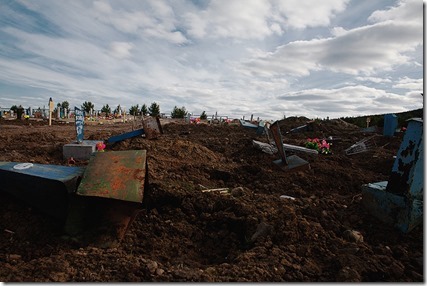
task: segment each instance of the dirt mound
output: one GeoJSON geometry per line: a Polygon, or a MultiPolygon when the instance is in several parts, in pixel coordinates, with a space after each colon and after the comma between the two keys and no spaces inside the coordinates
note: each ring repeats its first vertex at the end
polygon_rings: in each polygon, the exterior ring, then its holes
{"type": "MultiPolygon", "coordinates": [[[[277,154],[271,155],[253,148],[252,140],[267,142],[266,137],[257,135],[255,130],[235,125],[192,125],[173,123],[163,125],[164,134],[157,139],[149,140],[139,137],[107,145],[106,152],[124,150],[147,150],[149,185],[145,193],[145,205],[118,247],[107,249],[94,245],[87,245],[66,236],[56,221],[0,190],[0,281],[13,282],[88,281],[92,282],[149,281],[167,282],[176,281],[243,282],[304,281],[309,282],[356,281],[423,282],[423,225],[418,226],[407,235],[376,220],[361,206],[361,184],[388,180],[394,159],[402,139],[401,135],[391,137],[375,136],[373,148],[366,152],[348,156],[344,151],[357,141],[368,138],[374,134],[364,134],[356,127],[339,120],[314,121],[314,129],[291,133],[285,132],[309,122],[308,118],[287,118],[281,127],[285,143],[303,146],[308,138],[338,138],[331,145],[332,154],[326,155],[297,154],[311,163],[309,170],[286,173],[271,163],[279,158],[277,154]]],[[[68,165],[62,157],[62,146],[75,140],[75,126],[65,124],[28,126],[27,122],[2,122],[0,124],[0,160],[7,161],[68,165]]],[[[85,125],[85,139],[102,140],[132,130],[132,125],[127,123],[107,125],[85,125]]],[[[76,165],[85,166],[88,161],[77,161],[76,165]]]]}

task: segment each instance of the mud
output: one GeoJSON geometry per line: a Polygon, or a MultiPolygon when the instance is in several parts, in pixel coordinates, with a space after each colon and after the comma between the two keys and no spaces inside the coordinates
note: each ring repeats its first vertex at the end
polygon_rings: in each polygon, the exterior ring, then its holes
{"type": "MultiPolygon", "coordinates": [[[[308,138],[325,138],[332,136],[339,139],[331,146],[332,154],[311,155],[304,153],[294,153],[310,162],[310,169],[287,173],[273,164],[280,156],[262,152],[253,147],[252,140],[267,142],[265,136],[258,136],[254,130],[235,125],[216,125],[173,123],[162,122],[163,135],[153,140],[138,137],[107,145],[105,152],[121,150],[147,150],[149,184],[145,192],[144,205],[120,244],[112,248],[83,244],[67,236],[54,220],[14,197],[0,191],[0,282],[61,282],[65,281],[114,282],[138,282],[142,281],[175,282],[205,281],[210,282],[336,282],[423,282],[423,225],[419,226],[407,234],[382,223],[370,215],[361,204],[361,184],[389,180],[393,163],[402,139],[402,134],[389,138],[376,135],[374,147],[366,152],[349,156],[343,151],[356,142],[373,135],[361,133],[357,127],[338,120],[316,122],[312,131],[285,134],[285,131],[305,124],[307,118],[288,118],[281,126],[285,143],[303,146],[308,138]],[[203,192],[204,189],[224,189],[228,190],[203,192]],[[281,199],[282,194],[296,199],[281,199]]],[[[5,161],[68,165],[62,156],[63,145],[73,142],[76,138],[74,125],[54,121],[51,127],[46,122],[3,120],[0,124],[0,160],[5,161]]],[[[85,125],[85,140],[101,140],[133,130],[130,123],[102,124],[91,123],[85,125]]],[[[88,161],[76,161],[74,165],[86,166],[88,161]]]]}

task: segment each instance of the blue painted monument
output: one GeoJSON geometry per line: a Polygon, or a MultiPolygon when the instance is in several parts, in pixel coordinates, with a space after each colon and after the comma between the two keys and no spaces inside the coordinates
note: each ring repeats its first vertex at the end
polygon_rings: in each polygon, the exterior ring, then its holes
{"type": "Polygon", "coordinates": [[[363,203],[370,213],[382,221],[395,227],[406,233],[410,231],[423,221],[423,188],[424,182],[423,147],[423,120],[419,118],[408,119],[408,126],[394,163],[391,174],[388,181],[366,184],[362,186],[363,203]]]}
{"type": "Polygon", "coordinates": [[[75,107],[75,123],[77,138],[77,142],[79,143],[83,142],[84,134],[84,114],[83,110],[78,109],[80,108],[75,107]]]}
{"type": "Polygon", "coordinates": [[[384,122],[383,135],[387,137],[392,137],[394,134],[398,125],[398,120],[396,115],[394,114],[386,114],[384,117],[384,122]]]}

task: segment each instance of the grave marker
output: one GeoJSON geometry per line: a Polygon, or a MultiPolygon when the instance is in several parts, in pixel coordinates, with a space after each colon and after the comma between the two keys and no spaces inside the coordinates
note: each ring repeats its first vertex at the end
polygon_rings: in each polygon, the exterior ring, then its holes
{"type": "Polygon", "coordinates": [[[273,137],[275,143],[281,158],[272,162],[283,170],[287,171],[292,170],[310,169],[310,163],[301,158],[296,155],[292,155],[288,157],[286,156],[281,133],[279,125],[279,121],[275,121],[270,127],[273,137]]]}
{"type": "Polygon", "coordinates": [[[75,124],[77,139],[76,141],[70,144],[63,145],[63,156],[66,160],[71,158],[76,159],[88,160],[92,154],[96,151],[96,145],[99,143],[103,143],[103,140],[84,140],[84,111],[79,109],[80,108],[75,107],[75,124]]]}
{"type": "Polygon", "coordinates": [[[423,155],[424,151],[423,136],[423,120],[420,118],[413,118],[408,120],[408,126],[398,152],[388,181],[384,181],[362,185],[362,203],[367,210],[373,215],[386,224],[392,225],[405,233],[407,233],[423,222],[424,172],[424,162],[423,155]]]}
{"type": "Polygon", "coordinates": [[[79,143],[83,142],[84,132],[84,114],[83,110],[78,109],[80,108],[75,107],[75,123],[77,138],[77,142],[79,143]]]}
{"type": "Polygon", "coordinates": [[[52,113],[54,108],[54,103],[51,97],[49,100],[49,126],[51,126],[52,117],[52,113]]]}
{"type": "Polygon", "coordinates": [[[398,123],[397,116],[394,114],[387,114],[385,115],[384,116],[384,124],[383,135],[387,137],[392,137],[394,134],[396,130],[398,123]]]}

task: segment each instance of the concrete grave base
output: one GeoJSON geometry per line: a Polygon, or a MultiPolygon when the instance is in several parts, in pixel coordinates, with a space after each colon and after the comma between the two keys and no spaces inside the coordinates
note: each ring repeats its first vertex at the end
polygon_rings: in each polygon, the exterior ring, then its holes
{"type": "Polygon", "coordinates": [[[72,158],[78,160],[88,160],[92,154],[92,153],[96,151],[96,145],[97,143],[101,143],[104,141],[98,140],[83,140],[81,143],[75,142],[68,144],[64,145],[63,148],[63,157],[66,159],[72,158]]]}

